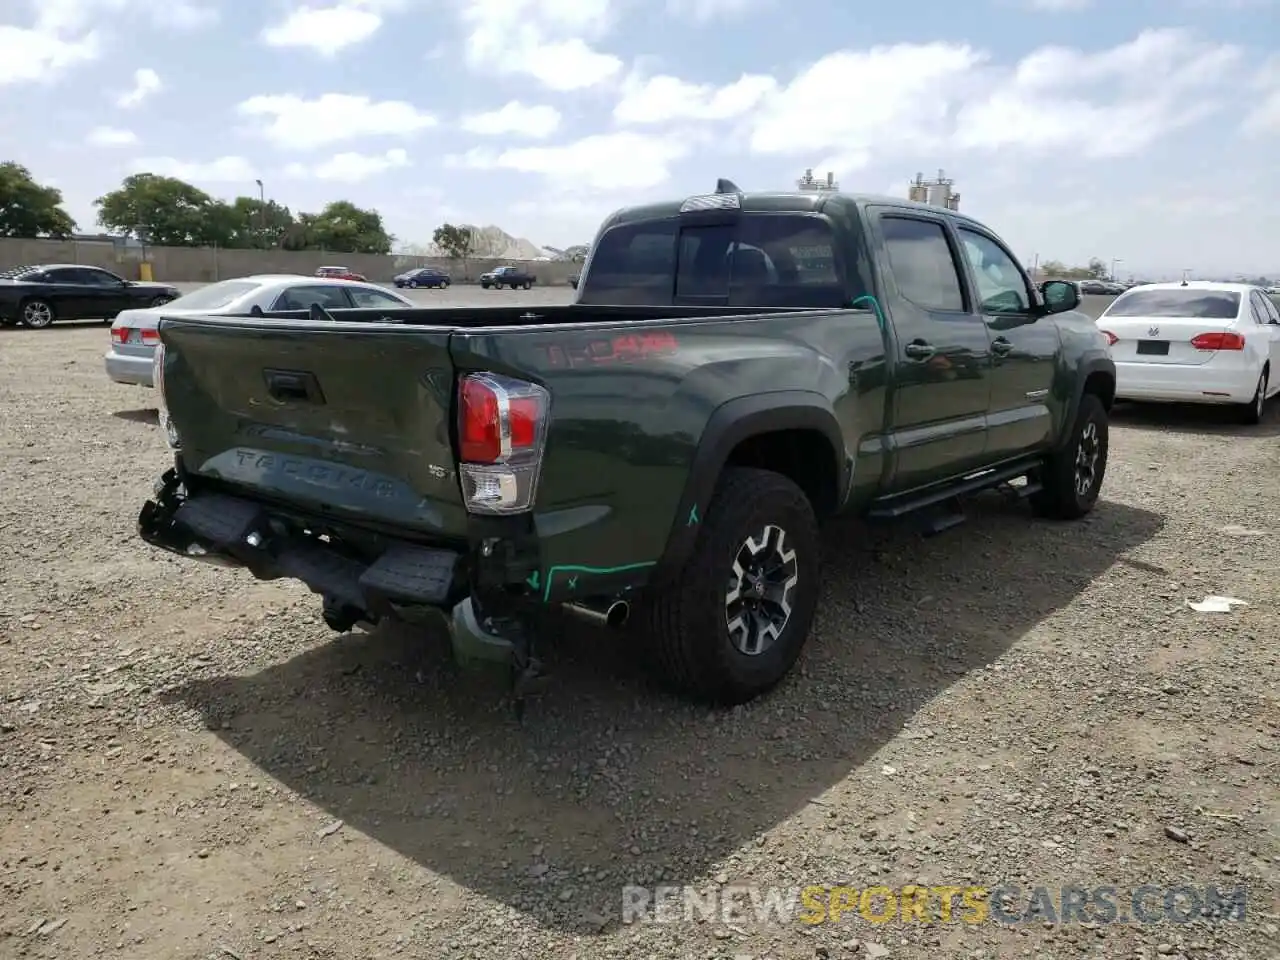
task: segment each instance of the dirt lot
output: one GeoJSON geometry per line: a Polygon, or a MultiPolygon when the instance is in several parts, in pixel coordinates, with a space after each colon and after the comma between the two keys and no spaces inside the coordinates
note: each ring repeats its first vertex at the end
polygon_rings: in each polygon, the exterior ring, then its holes
{"type": "Polygon", "coordinates": [[[1276,540],[1280,527],[1279,410],[1259,429],[1236,428],[1214,410],[1118,414],[1103,502],[1088,522],[1063,526],[1029,521],[1025,508],[992,495],[975,503],[970,524],[932,540],[844,523],[828,537],[828,592],[801,672],[771,697],[728,713],[711,713],[656,692],[613,636],[565,637],[554,683],[519,728],[491,680],[454,675],[433,639],[398,630],[335,639],[305,589],[160,556],[135,539],[135,515],[167,459],[146,391],[112,385],[101,370],[106,328],[89,326],[0,333],[0,957],[257,958],[903,958],[1106,957],[1273,958],[1280,954],[1280,686],[1276,540]],[[872,924],[853,911],[832,925],[710,921],[620,925],[624,884],[683,884],[1084,886],[1207,885],[1248,888],[1243,922],[872,924]],[[1185,603],[1222,593],[1249,601],[1229,614],[1196,614],[1185,603]]]}

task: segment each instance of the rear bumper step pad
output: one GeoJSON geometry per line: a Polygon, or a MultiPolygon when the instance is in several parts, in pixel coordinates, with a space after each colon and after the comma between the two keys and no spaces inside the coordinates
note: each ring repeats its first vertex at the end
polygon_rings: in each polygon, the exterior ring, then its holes
{"type": "Polygon", "coordinates": [[[246,566],[261,579],[284,577],[300,580],[315,592],[338,604],[377,614],[389,613],[392,604],[425,605],[447,609],[466,593],[462,572],[462,555],[454,551],[395,542],[370,564],[350,556],[324,540],[303,533],[254,502],[220,494],[203,494],[182,501],[174,509],[165,496],[145,504],[139,518],[139,534],[151,545],[191,558],[246,566]]]}

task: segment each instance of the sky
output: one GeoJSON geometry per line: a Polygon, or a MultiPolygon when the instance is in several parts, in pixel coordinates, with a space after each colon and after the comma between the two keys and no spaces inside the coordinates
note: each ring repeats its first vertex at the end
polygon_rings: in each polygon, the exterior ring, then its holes
{"type": "Polygon", "coordinates": [[[791,189],[806,168],[834,173],[843,191],[903,196],[916,172],[955,178],[961,210],[983,220],[1027,260],[1118,260],[1117,272],[1152,279],[1182,271],[1280,273],[1280,52],[1280,0],[968,0],[964,4],[807,0],[213,0],[0,0],[0,157],[25,163],[40,181],[59,187],[82,230],[96,230],[93,200],[138,170],[180,177],[221,198],[264,193],[298,212],[341,198],[379,210],[400,244],[425,244],[441,221],[495,224],[512,234],[557,247],[589,242],[603,216],[623,205],[709,192],[721,176],[748,190],[791,189]]]}

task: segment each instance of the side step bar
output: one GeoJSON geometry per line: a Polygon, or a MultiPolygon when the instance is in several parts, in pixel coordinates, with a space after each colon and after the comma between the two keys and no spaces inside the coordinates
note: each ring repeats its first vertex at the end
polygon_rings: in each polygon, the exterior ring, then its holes
{"type": "MultiPolygon", "coordinates": [[[[886,521],[895,520],[929,507],[941,506],[960,497],[1009,484],[1013,480],[1027,475],[1043,464],[1040,459],[1020,461],[984,471],[967,477],[955,484],[950,484],[912,496],[905,496],[873,505],[867,518],[874,521],[886,521]]],[[[1041,487],[1029,479],[1027,485],[1018,491],[1020,497],[1030,496],[1041,487]]],[[[947,524],[941,529],[948,529],[964,520],[961,513],[961,519],[947,524]]]]}

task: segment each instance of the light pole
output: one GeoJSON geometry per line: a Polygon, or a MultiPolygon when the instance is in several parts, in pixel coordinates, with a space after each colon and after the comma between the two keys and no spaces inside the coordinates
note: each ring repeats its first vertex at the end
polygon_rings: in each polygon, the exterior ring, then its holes
{"type": "Polygon", "coordinates": [[[260,240],[265,247],[265,235],[266,231],[265,214],[265,191],[262,179],[255,179],[255,182],[259,189],[260,202],[259,213],[258,212],[260,240]]]}
{"type": "Polygon", "coordinates": [[[1111,263],[1110,276],[1111,282],[1116,282],[1117,277],[1116,272],[1116,266],[1118,263],[1125,262],[1120,258],[1112,258],[1111,263]]]}

